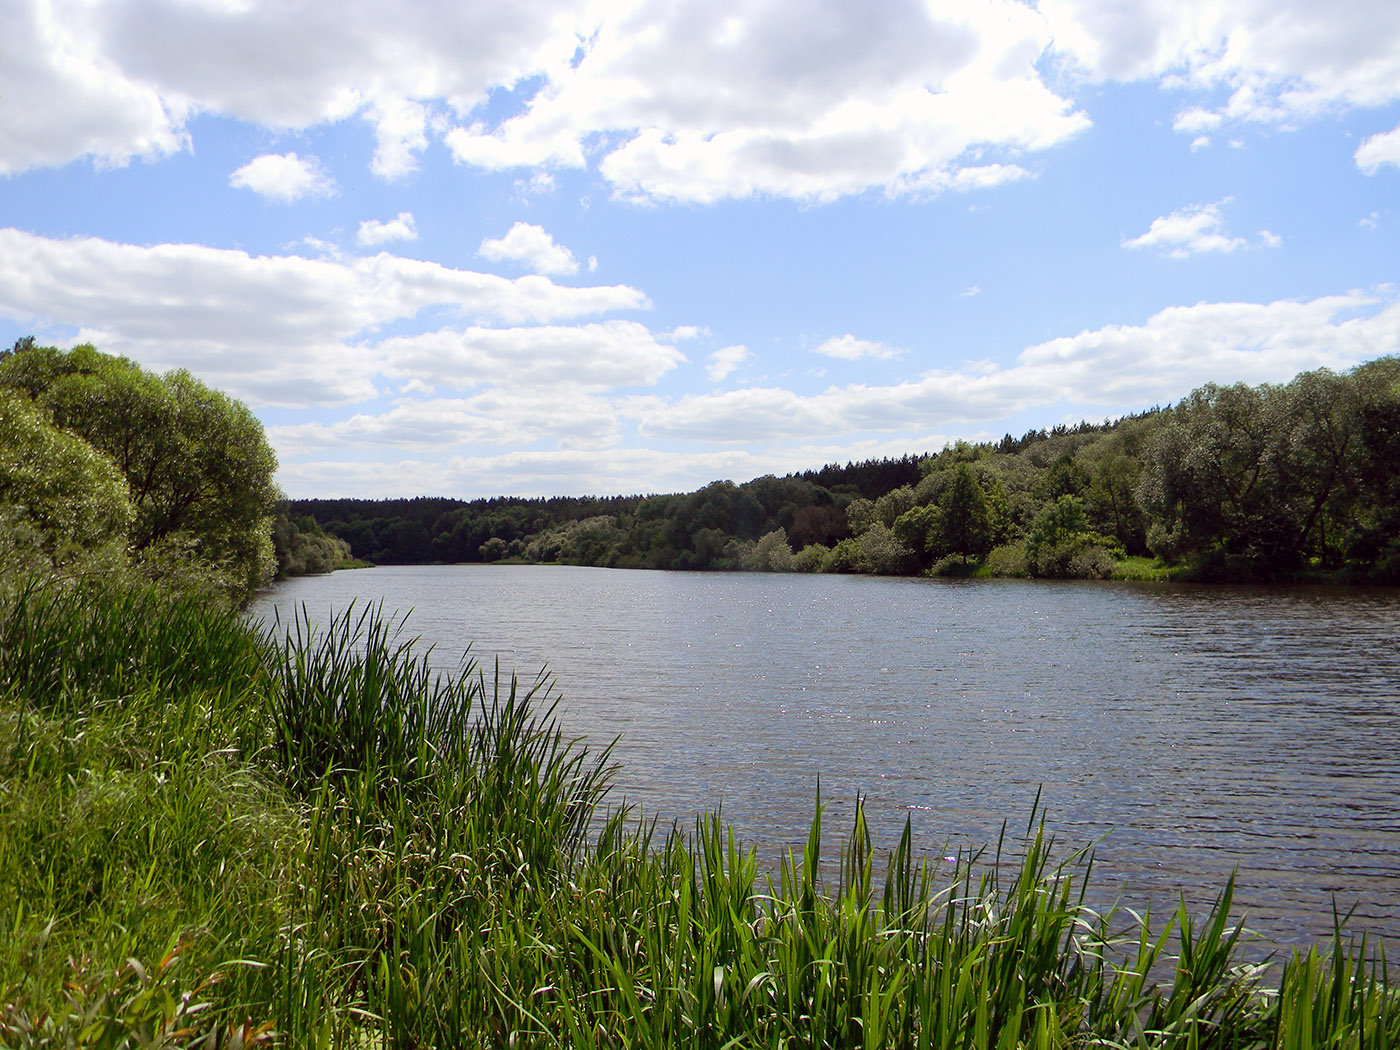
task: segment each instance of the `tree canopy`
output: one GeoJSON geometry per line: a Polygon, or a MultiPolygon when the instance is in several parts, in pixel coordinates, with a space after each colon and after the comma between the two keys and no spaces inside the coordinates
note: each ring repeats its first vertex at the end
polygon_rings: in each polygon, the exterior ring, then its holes
{"type": "Polygon", "coordinates": [[[133,513],[125,534],[132,555],[154,572],[177,570],[181,562],[194,562],[218,575],[233,598],[243,600],[271,577],[275,566],[270,538],[271,516],[278,493],[272,480],[277,461],[258,421],[246,407],[180,370],[157,376],[125,358],[103,354],[88,344],[66,351],[27,343],[0,357],[0,389],[12,400],[20,394],[51,427],[83,442],[110,463],[124,483],[133,513]]]}

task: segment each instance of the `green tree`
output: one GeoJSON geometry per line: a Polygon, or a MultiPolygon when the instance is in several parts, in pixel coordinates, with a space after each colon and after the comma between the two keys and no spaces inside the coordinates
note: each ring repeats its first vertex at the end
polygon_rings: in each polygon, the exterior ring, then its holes
{"type": "Polygon", "coordinates": [[[1064,495],[1045,506],[1037,516],[1027,534],[1025,550],[1028,567],[1033,575],[1047,577],[1106,577],[1112,569],[1115,541],[1091,531],[1083,503],[1076,496],[1064,495]]]}
{"type": "Polygon", "coordinates": [[[780,528],[762,536],[756,543],[754,551],[754,568],[759,571],[790,572],[795,570],[794,554],[785,533],[780,528]]]}
{"type": "Polygon", "coordinates": [[[993,537],[991,519],[984,491],[965,463],[959,463],[940,501],[938,527],[943,552],[957,554],[966,562],[969,555],[981,556],[990,548],[993,537]]]}
{"type": "Polygon", "coordinates": [[[38,566],[66,567],[101,553],[120,554],[125,548],[128,532],[135,515],[123,477],[111,460],[80,438],[51,426],[43,411],[18,392],[0,389],[0,548],[0,557],[16,568],[15,562],[31,562],[38,566]]]}
{"type": "Polygon", "coordinates": [[[1360,366],[1350,375],[1355,387],[1356,439],[1350,451],[1347,474],[1354,496],[1350,513],[1343,527],[1346,558],[1356,568],[1385,579],[1400,580],[1400,356],[1387,356],[1360,366]]]}
{"type": "Polygon", "coordinates": [[[911,568],[912,553],[884,523],[877,520],[856,539],[867,570],[873,574],[888,575],[902,574],[911,568]]]}
{"type": "Polygon", "coordinates": [[[1096,462],[1091,472],[1092,482],[1087,497],[1088,510],[1092,524],[1098,531],[1115,536],[1128,552],[1136,554],[1147,553],[1143,512],[1135,496],[1140,478],[1140,467],[1137,459],[1111,451],[1096,462]]]}
{"type": "Polygon", "coordinates": [[[275,513],[272,528],[272,539],[277,562],[277,579],[331,572],[351,559],[350,545],[346,540],[326,533],[311,515],[291,517],[281,507],[275,513]]]}
{"type": "Polygon", "coordinates": [[[103,354],[86,344],[67,352],[49,347],[26,347],[0,360],[0,387],[24,392],[51,415],[55,426],[77,435],[110,458],[125,477],[136,514],[130,530],[130,549],[149,566],[174,565],[191,556],[220,575],[231,597],[241,601],[273,577],[275,562],[271,539],[272,511],[278,495],[273,479],[277,461],[259,423],[246,406],[206,386],[183,370],[156,376],[128,359],[103,354]]]}

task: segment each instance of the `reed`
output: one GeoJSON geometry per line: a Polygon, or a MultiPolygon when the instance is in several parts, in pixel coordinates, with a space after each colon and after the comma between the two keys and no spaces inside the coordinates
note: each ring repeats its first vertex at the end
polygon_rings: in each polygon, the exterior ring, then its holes
{"type": "Polygon", "coordinates": [[[123,586],[58,589],[20,582],[0,590],[0,1047],[292,1046],[297,1047],[892,1047],[985,1050],[1086,1047],[1380,1050],[1400,1046],[1400,997],[1381,952],[1347,939],[1341,916],[1331,943],[1262,964],[1244,962],[1231,882],[1201,916],[1179,905],[1161,925],[1120,907],[1097,913],[1086,902],[1093,857],[1057,846],[1036,806],[1023,832],[931,866],[906,825],[890,849],[879,849],[861,804],[831,856],[819,798],[805,845],[767,872],[716,812],[686,827],[659,827],[626,808],[609,809],[610,747],[592,752],[561,734],[549,680],[521,681],[471,663],[442,675],[397,619],[372,606],[352,609],[318,628],[305,617],[263,632],[197,599],[123,586]]]}

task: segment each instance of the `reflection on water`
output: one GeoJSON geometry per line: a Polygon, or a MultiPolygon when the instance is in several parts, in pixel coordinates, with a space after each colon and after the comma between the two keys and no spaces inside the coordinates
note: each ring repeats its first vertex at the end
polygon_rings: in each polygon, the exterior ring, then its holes
{"type": "Polygon", "coordinates": [[[435,645],[435,662],[456,668],[469,644],[478,662],[531,677],[548,663],[564,700],[566,728],[601,744],[619,735],[617,794],[668,821],[722,805],[725,818],[767,857],[805,837],[819,781],[831,828],[843,829],[859,792],[878,840],[892,846],[907,816],[929,857],[995,839],[1004,821],[1022,828],[1038,792],[1058,840],[1078,847],[1099,839],[1095,883],[1126,886],[1125,899],[1170,905],[1181,890],[1195,900],[1239,870],[1237,899],[1252,927],[1283,943],[1329,934],[1333,902],[1355,910],[1352,927],[1400,944],[1400,592],[815,576],[639,572],[544,566],[384,567],[280,584],[254,608],[255,615],[305,604],[317,620],[357,598],[411,613],[409,629],[435,645]]]}

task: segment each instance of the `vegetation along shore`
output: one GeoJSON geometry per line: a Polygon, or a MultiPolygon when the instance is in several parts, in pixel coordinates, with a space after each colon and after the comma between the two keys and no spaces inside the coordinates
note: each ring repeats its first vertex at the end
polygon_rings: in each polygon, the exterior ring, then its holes
{"type": "MultiPolygon", "coordinates": [[[[1227,883],[1206,915],[1096,912],[1085,903],[1090,858],[1054,842],[1039,819],[950,868],[929,866],[907,829],[869,829],[860,813],[832,839],[817,802],[807,846],[769,874],[715,815],[668,829],[611,804],[611,751],[568,741],[557,728],[551,687],[468,666],[438,674],[391,615],[353,608],[318,630],[304,620],[262,634],[238,609],[276,569],[274,458],[244,407],[179,372],[158,377],[87,347],[65,352],[24,344],[0,359],[0,1047],[952,1047],[1389,1048],[1400,1045],[1400,996],[1380,952],[1338,930],[1331,944],[1249,963],[1227,883]]],[[[709,566],[765,554],[774,569],[810,550],[879,553],[985,566],[1019,547],[1029,570],[1104,553],[1152,551],[1230,572],[1263,567],[1394,573],[1400,361],[1386,358],[1344,376],[1311,373],[1282,388],[1203,390],[1173,409],[1112,425],[822,474],[726,486],[557,521],[524,536],[489,535],[518,556],[548,535],[580,542],[605,520],[678,559],[714,548],[709,566]],[[791,509],[813,542],[772,541],[762,491],[826,491],[791,509]],[[1119,537],[1094,494],[1121,470],[1135,497],[1119,537]],[[1236,466],[1253,453],[1252,487],[1227,486],[1209,464],[1236,466]],[[1211,514],[1193,502],[1196,482],[1215,495],[1211,514]]],[[[319,535],[292,507],[282,533],[319,535]]]]}
{"type": "Polygon", "coordinates": [[[983,444],[957,443],[934,455],[828,466],[784,477],[766,476],[741,484],[720,480],[693,493],[629,497],[529,499],[295,500],[284,511],[303,526],[345,540],[356,557],[382,564],[447,563],[510,560],[637,568],[1255,581],[1259,580],[1400,581],[1400,358],[1387,356],[1340,375],[1317,370],[1278,386],[1205,386],[1168,408],[1101,424],[1063,425],[983,444]]]}

